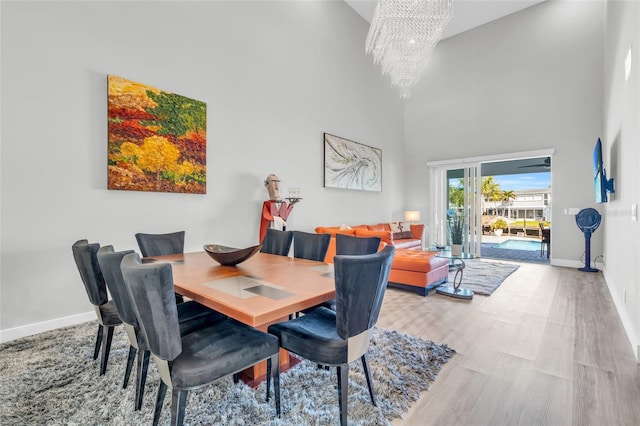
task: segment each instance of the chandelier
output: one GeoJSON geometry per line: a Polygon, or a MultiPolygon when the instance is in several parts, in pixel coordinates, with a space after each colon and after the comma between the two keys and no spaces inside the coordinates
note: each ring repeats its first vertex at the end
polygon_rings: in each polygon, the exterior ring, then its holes
{"type": "Polygon", "coordinates": [[[375,64],[381,64],[383,75],[390,75],[391,84],[399,88],[401,99],[408,99],[411,88],[419,78],[434,48],[441,38],[442,34],[452,15],[452,0],[378,0],[366,40],[366,53],[373,55],[375,64]]]}

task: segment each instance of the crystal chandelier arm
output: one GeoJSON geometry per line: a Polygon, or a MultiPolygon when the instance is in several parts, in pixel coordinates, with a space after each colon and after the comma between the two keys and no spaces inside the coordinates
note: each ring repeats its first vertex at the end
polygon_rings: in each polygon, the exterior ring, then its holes
{"type": "Polygon", "coordinates": [[[433,50],[441,38],[445,28],[452,18],[452,0],[379,0],[376,6],[369,30],[365,42],[365,50],[367,54],[373,55],[374,63],[381,65],[383,75],[390,75],[391,84],[398,87],[401,93],[401,98],[405,99],[409,97],[410,89],[420,77],[433,50]]]}

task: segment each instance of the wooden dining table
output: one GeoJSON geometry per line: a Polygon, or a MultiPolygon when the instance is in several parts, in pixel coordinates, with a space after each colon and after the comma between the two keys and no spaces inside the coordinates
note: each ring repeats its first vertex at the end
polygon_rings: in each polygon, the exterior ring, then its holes
{"type": "MultiPolygon", "coordinates": [[[[257,253],[251,258],[236,266],[222,266],[210,257],[205,251],[180,254],[159,256],[145,258],[144,262],[169,262],[172,266],[175,292],[222,313],[243,323],[264,331],[272,324],[288,320],[291,315],[335,298],[335,283],[333,275],[333,265],[316,261],[263,253],[257,253]]],[[[258,382],[266,376],[266,361],[244,372],[249,381],[258,382]]],[[[287,351],[280,349],[280,368],[285,371],[293,361],[287,351]]]]}

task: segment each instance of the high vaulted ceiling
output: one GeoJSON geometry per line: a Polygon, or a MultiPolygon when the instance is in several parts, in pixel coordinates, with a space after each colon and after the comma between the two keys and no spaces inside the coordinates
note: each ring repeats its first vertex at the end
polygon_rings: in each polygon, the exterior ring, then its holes
{"type": "MultiPolygon", "coordinates": [[[[453,0],[453,16],[442,37],[447,38],[459,34],[547,0],[453,0]]],[[[544,164],[546,156],[538,158],[533,158],[484,163],[482,167],[483,175],[498,175],[545,172],[550,172],[550,164],[544,164]]],[[[367,21],[371,20],[378,0],[343,0],[367,21]]]]}
{"type": "MultiPolygon", "coordinates": [[[[453,0],[453,17],[444,32],[443,39],[450,37],[513,13],[546,0],[453,0]]],[[[378,0],[343,0],[370,23],[378,0]]]]}

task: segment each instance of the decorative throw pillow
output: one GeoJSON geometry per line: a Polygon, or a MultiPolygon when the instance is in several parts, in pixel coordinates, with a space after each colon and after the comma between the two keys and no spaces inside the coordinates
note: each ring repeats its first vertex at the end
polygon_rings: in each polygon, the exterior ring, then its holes
{"type": "Polygon", "coordinates": [[[393,233],[393,238],[394,240],[405,239],[412,239],[414,238],[412,233],[409,231],[405,231],[403,232],[399,232],[393,233]]]}
{"type": "Polygon", "coordinates": [[[372,231],[387,231],[387,229],[385,226],[385,224],[378,224],[374,225],[367,225],[367,228],[372,231]]]}
{"type": "Polygon", "coordinates": [[[351,227],[345,224],[343,224],[340,226],[340,230],[348,230],[352,229],[351,227]]]}
{"type": "Polygon", "coordinates": [[[389,225],[392,233],[401,233],[409,230],[409,224],[408,224],[404,222],[390,222],[389,225]]]}

